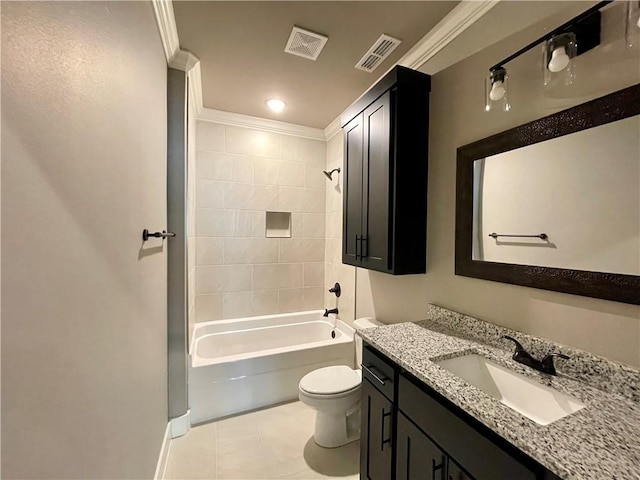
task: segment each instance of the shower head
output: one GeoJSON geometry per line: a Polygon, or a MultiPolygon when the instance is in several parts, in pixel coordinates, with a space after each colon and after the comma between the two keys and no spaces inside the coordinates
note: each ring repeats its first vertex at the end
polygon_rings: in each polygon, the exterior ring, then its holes
{"type": "Polygon", "coordinates": [[[332,180],[332,176],[334,172],[340,173],[341,169],[339,168],[335,168],[329,172],[325,171],[323,171],[324,175],[330,180],[332,180]]]}

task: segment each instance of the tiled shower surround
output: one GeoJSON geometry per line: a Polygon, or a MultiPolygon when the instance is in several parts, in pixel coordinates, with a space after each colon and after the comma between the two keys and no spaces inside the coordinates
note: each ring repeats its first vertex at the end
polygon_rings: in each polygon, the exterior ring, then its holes
{"type": "Polygon", "coordinates": [[[325,179],[326,191],[325,266],[325,305],[329,308],[337,306],[340,312],[340,319],[350,324],[355,318],[355,266],[343,265],[341,260],[342,244],[343,203],[342,192],[344,175],[343,156],[343,136],[341,130],[335,135],[327,141],[327,153],[326,170],[330,171],[337,167],[342,169],[339,175],[334,174],[331,182],[325,179]],[[333,294],[329,293],[328,289],[334,286],[335,282],[340,283],[342,290],[341,298],[337,299],[333,294]]]}
{"type": "Polygon", "coordinates": [[[322,172],[326,163],[326,142],[198,120],[196,137],[195,294],[195,322],[316,309],[323,308],[325,284],[325,196],[328,181],[322,172]],[[291,212],[291,238],[266,238],[266,211],[291,212]]]}

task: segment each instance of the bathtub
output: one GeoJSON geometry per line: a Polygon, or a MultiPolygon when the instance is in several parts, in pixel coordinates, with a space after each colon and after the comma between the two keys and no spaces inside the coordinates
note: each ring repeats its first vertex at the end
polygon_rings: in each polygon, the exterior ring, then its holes
{"type": "Polygon", "coordinates": [[[298,382],[304,375],[320,367],[343,364],[353,367],[355,353],[353,329],[338,319],[322,317],[323,310],[207,322],[196,324],[191,345],[189,372],[189,398],[192,425],[225,416],[298,398],[298,382]],[[335,324],[336,336],[330,336],[335,324]]]}

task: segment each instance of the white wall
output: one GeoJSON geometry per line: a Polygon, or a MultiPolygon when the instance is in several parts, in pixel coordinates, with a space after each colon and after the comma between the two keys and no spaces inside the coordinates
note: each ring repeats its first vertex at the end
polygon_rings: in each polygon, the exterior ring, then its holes
{"type": "MultiPolygon", "coordinates": [[[[424,318],[427,303],[434,303],[508,327],[576,347],[635,366],[640,366],[640,307],[626,304],[511,285],[454,275],[455,199],[456,148],[508,129],[639,82],[640,78],[640,50],[624,50],[622,14],[625,5],[615,3],[603,13],[602,45],[577,58],[576,67],[579,81],[570,88],[546,89],[541,88],[541,56],[538,47],[509,63],[511,112],[506,113],[498,111],[485,112],[483,102],[484,79],[490,66],[559,24],[553,18],[492,46],[435,75],[432,80],[430,133],[428,235],[427,252],[428,270],[426,275],[398,277],[358,269],[356,316],[373,313],[383,322],[400,322],[424,318]]],[[[505,18],[495,18],[500,23],[505,18]]]]}
{"type": "Polygon", "coordinates": [[[480,260],[566,268],[582,270],[640,275],[640,117],[637,116],[489,157],[483,161],[481,240],[483,244],[483,256],[480,260]],[[536,234],[543,232],[549,236],[548,240],[517,238],[500,238],[496,241],[487,235],[491,233],[536,234]]]}
{"type": "Polygon", "coordinates": [[[196,259],[195,287],[196,291],[195,322],[318,309],[323,307],[325,232],[325,198],[326,178],[322,173],[326,158],[326,142],[200,120],[197,124],[196,259]],[[265,216],[267,211],[292,212],[292,238],[265,238],[265,216]]]}
{"type": "Polygon", "coordinates": [[[5,478],[152,478],[167,422],[166,254],[158,240],[142,245],[142,228],[163,229],[166,225],[166,62],[150,2],[3,2],[2,7],[2,438],[2,472],[5,478]]]}

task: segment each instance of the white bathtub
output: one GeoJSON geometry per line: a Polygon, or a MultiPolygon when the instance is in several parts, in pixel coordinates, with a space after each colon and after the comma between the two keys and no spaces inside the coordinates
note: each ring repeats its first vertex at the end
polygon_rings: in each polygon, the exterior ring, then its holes
{"type": "Polygon", "coordinates": [[[323,310],[200,323],[196,324],[193,337],[189,373],[189,398],[192,424],[200,423],[224,416],[298,398],[298,382],[306,373],[324,366],[344,364],[353,367],[355,351],[353,338],[354,330],[339,320],[322,317],[323,310]],[[336,328],[335,339],[330,336],[335,324],[336,328]]]}

